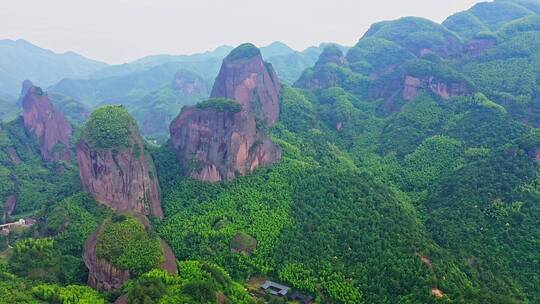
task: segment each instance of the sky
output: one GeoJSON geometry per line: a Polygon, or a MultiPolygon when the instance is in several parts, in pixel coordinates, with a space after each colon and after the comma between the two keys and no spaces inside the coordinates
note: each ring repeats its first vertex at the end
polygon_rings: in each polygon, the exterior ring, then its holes
{"type": "Polygon", "coordinates": [[[424,17],[440,23],[453,13],[467,9],[479,1],[475,0],[278,0],[79,0],[0,0],[0,39],[24,39],[39,46],[58,52],[73,51],[90,58],[113,64],[125,63],[148,55],[159,54],[189,54],[211,50],[221,45],[236,45],[246,42],[251,42],[259,46],[267,45],[274,41],[281,41],[298,50],[325,42],[333,42],[350,46],[355,44],[372,23],[407,16],[424,17]]]}

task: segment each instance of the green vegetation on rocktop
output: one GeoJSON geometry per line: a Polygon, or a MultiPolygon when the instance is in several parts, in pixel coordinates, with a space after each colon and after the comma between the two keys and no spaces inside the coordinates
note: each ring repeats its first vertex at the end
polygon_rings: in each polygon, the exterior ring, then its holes
{"type": "Polygon", "coordinates": [[[246,44],[242,44],[233,50],[231,52],[225,59],[229,61],[232,61],[240,59],[246,59],[251,58],[257,56],[261,54],[260,50],[254,45],[250,43],[244,43],[246,44]]]}
{"type": "Polygon", "coordinates": [[[164,257],[160,242],[157,236],[136,219],[132,216],[117,215],[105,222],[99,235],[96,246],[96,254],[99,258],[103,258],[115,266],[122,269],[129,270],[131,274],[136,276],[158,267],[164,261],[164,257]]]}
{"type": "Polygon", "coordinates": [[[109,105],[97,109],[92,114],[86,124],[83,133],[83,138],[90,147],[102,149],[115,148],[122,148],[131,146],[133,142],[132,133],[137,132],[137,125],[135,121],[124,106],[120,105],[109,105]]]}
{"type": "Polygon", "coordinates": [[[200,102],[195,106],[199,109],[209,109],[214,110],[218,112],[228,112],[237,113],[242,110],[242,105],[236,101],[228,98],[212,98],[205,101],[200,102]]]}
{"type": "MultiPolygon", "coordinates": [[[[101,222],[98,254],[134,274],[121,290],[131,303],[280,303],[266,296],[253,299],[245,288],[257,295],[265,279],[282,283],[314,297],[315,303],[356,304],[372,303],[479,304],[540,303],[540,241],[540,106],[540,31],[538,17],[513,18],[525,10],[489,12],[514,5],[481,5],[447,22],[452,30],[422,19],[410,18],[376,24],[347,55],[347,61],[331,59],[306,70],[297,88],[282,86],[279,121],[267,131],[272,140],[282,148],[282,161],[274,166],[264,167],[227,183],[205,183],[183,176],[173,147],[149,145],[161,189],[164,218],[153,222],[155,233],[130,216],[110,219],[112,211],[100,206],[87,194],[72,195],[81,188],[73,183],[75,170],[41,162],[32,139],[26,136],[22,119],[0,125],[0,207],[12,193],[17,197],[16,216],[38,218],[38,224],[0,240],[0,303],[59,303],[63,295],[80,303],[101,301],[96,294],[70,284],[83,284],[87,279],[81,251],[85,241],[101,222]],[[168,243],[179,261],[177,278],[155,268],[163,256],[156,234],[168,243]],[[415,96],[405,101],[405,91],[415,96]]],[[[234,100],[208,100],[190,109],[213,113],[242,109],[234,100]]],[[[173,95],[174,86],[147,98],[151,111],[167,103],[161,95],[173,95]]],[[[540,13],[540,0],[498,0],[489,3],[514,3],[540,13]]],[[[156,114],[142,114],[146,116],[157,122],[156,114]]],[[[174,80],[182,88],[183,77],[174,80]]],[[[105,300],[114,301],[114,291],[105,300]]]]}

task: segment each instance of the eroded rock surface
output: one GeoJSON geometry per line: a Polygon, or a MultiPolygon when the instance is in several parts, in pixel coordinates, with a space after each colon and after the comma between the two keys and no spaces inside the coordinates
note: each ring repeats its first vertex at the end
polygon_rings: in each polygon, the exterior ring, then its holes
{"type": "Polygon", "coordinates": [[[271,66],[264,62],[258,49],[249,44],[238,47],[225,59],[212,91],[212,97],[228,97],[233,104],[237,102],[242,106],[235,110],[211,106],[203,108],[196,106],[185,108],[170,126],[171,142],[183,167],[185,174],[197,179],[210,182],[229,181],[240,175],[250,173],[258,167],[276,163],[281,157],[281,149],[266,136],[264,129],[274,124],[279,119],[279,82],[271,66]]]}
{"type": "Polygon", "coordinates": [[[281,150],[262,132],[258,132],[254,117],[245,112],[234,113],[230,112],[221,112],[211,109],[201,110],[193,107],[183,111],[180,115],[171,125],[171,143],[176,150],[185,169],[192,177],[204,181],[216,182],[221,181],[230,181],[238,174],[243,175],[251,172],[258,167],[272,164],[281,158],[281,150]]]}
{"type": "MultiPolygon", "coordinates": [[[[160,191],[155,168],[151,157],[145,153],[143,142],[135,123],[125,127],[129,129],[129,146],[105,147],[95,146],[90,139],[86,129],[77,146],[77,156],[80,177],[84,190],[88,192],[99,202],[106,205],[119,212],[130,211],[146,215],[153,215],[159,218],[163,217],[160,201],[160,191]]],[[[114,123],[105,121],[101,124],[114,123]]]]}
{"type": "Polygon", "coordinates": [[[413,99],[420,94],[421,91],[430,91],[445,100],[447,100],[451,97],[456,96],[460,96],[472,93],[466,84],[459,82],[451,82],[437,79],[437,78],[432,76],[421,78],[419,78],[407,75],[404,81],[403,98],[408,101],[413,99]]]}
{"type": "Polygon", "coordinates": [[[258,119],[265,122],[268,126],[272,126],[279,118],[279,102],[280,84],[277,76],[271,64],[264,62],[261,53],[255,46],[248,44],[244,44],[235,49],[224,60],[222,66],[214,84],[211,95],[212,98],[221,97],[229,98],[239,102],[245,110],[254,115],[258,119]]]}
{"type": "Polygon", "coordinates": [[[41,88],[34,86],[29,83],[25,82],[22,92],[26,92],[22,101],[24,125],[28,132],[34,135],[38,143],[42,158],[47,161],[55,161],[62,160],[67,161],[71,159],[70,140],[72,133],[72,126],[60,111],[56,111],[48,97],[41,88]]]}

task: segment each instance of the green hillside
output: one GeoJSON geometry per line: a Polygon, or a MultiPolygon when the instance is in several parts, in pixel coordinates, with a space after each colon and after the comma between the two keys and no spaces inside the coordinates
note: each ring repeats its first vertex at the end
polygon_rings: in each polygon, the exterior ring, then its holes
{"type": "MultiPolygon", "coordinates": [[[[280,162],[272,166],[262,167],[231,182],[205,183],[184,176],[173,147],[167,140],[167,124],[188,104],[201,110],[242,112],[240,105],[229,99],[208,99],[204,92],[215,73],[205,72],[206,65],[199,65],[200,70],[154,67],[155,83],[147,83],[145,71],[90,80],[91,85],[76,81],[55,86],[91,95],[73,96],[92,104],[98,95],[113,99],[127,95],[126,106],[105,106],[95,110],[86,123],[85,131],[76,132],[95,147],[118,149],[131,144],[130,134],[138,125],[149,140],[143,144],[156,167],[160,190],[163,219],[149,217],[150,229],[130,215],[115,215],[80,189],[76,162],[42,163],[34,141],[25,131],[22,118],[0,125],[0,207],[14,194],[18,204],[6,221],[32,217],[38,222],[0,238],[0,299],[12,303],[113,303],[121,294],[128,303],[297,303],[262,293],[259,285],[266,280],[277,281],[313,298],[316,304],[401,303],[525,304],[540,303],[540,45],[540,2],[535,0],[498,0],[482,3],[448,18],[442,25],[414,16],[377,23],[349,50],[327,44],[293,80],[294,85],[281,84],[279,121],[265,132],[283,150],[280,162]],[[103,233],[97,242],[97,255],[116,266],[136,274],[118,291],[98,292],[86,287],[87,273],[82,260],[83,244],[101,222],[103,233]],[[169,244],[177,260],[178,277],[158,269],[164,257],[157,238],[169,244]]],[[[295,69],[301,67],[282,44],[274,44],[272,48],[260,51],[295,69]]],[[[193,121],[193,134],[202,134],[193,145],[208,147],[212,132],[207,120],[193,121]]],[[[259,54],[248,44],[229,55],[228,59],[259,54]]],[[[148,65],[168,58],[148,58],[148,65]]],[[[102,170],[96,162],[93,170],[102,170]]]]}

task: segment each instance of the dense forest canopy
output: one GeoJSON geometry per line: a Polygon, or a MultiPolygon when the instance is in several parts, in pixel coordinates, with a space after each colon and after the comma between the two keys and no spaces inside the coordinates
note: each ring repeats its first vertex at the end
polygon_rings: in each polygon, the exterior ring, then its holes
{"type": "MultiPolygon", "coordinates": [[[[540,2],[533,0],[499,0],[480,4],[450,17],[441,24],[413,16],[375,24],[349,51],[329,45],[315,64],[305,70],[293,86],[283,84],[280,90],[280,121],[264,131],[282,150],[282,159],[276,165],[264,167],[230,182],[206,183],[184,176],[173,147],[146,142],[145,148],[155,164],[160,187],[164,219],[150,218],[153,229],[145,226],[130,215],[116,215],[81,190],[76,161],[42,162],[35,139],[25,131],[22,117],[0,125],[0,203],[3,223],[25,218],[37,219],[36,225],[12,230],[7,237],[0,235],[0,293],[5,303],[110,303],[122,295],[128,303],[286,303],[284,299],[260,295],[252,283],[267,279],[279,282],[314,298],[315,303],[355,304],[360,303],[540,303],[540,130],[540,2]],[[85,241],[100,225],[103,232],[98,241],[97,255],[133,274],[120,290],[100,293],[86,286],[87,274],[81,255],[85,241]],[[157,268],[165,260],[159,238],[167,242],[176,256],[179,275],[175,277],[157,268]],[[11,196],[17,199],[13,211],[6,203],[11,196]]],[[[84,127],[76,126],[76,133],[97,148],[118,149],[132,144],[129,135],[138,126],[124,106],[108,105],[95,110],[84,127]]],[[[204,99],[192,109],[237,112],[245,110],[232,99],[204,99]]],[[[233,51],[226,59],[250,58],[262,53],[254,46],[246,43],[233,51]]]]}

